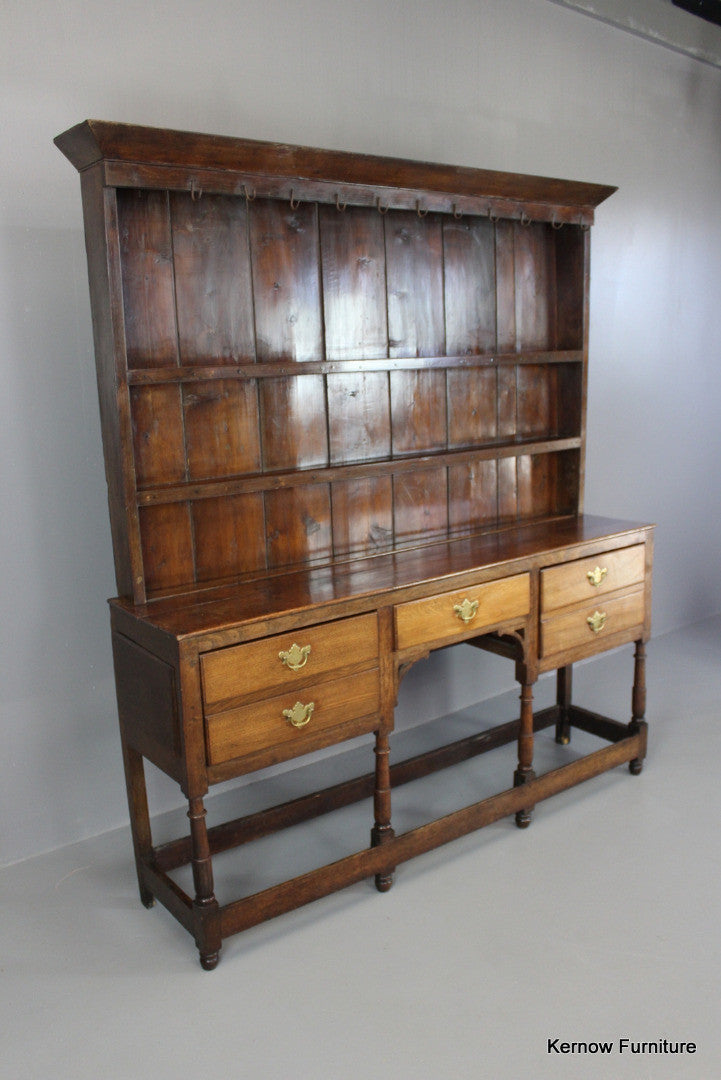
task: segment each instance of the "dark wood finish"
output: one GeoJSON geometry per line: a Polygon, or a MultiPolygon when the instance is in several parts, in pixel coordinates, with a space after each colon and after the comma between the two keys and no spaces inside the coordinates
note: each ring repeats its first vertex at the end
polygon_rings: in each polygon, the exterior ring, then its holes
{"type": "MultiPolygon", "coordinates": [[[[525,786],[535,779],[536,775],[532,767],[534,743],[533,704],[532,686],[523,683],[521,691],[521,711],[518,741],[518,766],[514,774],[514,786],[525,786]]],[[[533,811],[533,805],[526,805],[517,811],[515,817],[516,825],[520,828],[525,828],[530,825],[533,811]]]]}
{"type": "Polygon", "coordinates": [[[638,773],[646,751],[644,644],[650,634],[652,527],[583,516],[590,248],[588,231],[597,205],[615,189],[604,186],[88,121],[55,140],[81,173],[102,427],[118,592],[111,613],[120,723],[138,880],[144,904],[159,899],[194,936],[204,969],[215,967],[225,936],[368,876],[385,892],[401,862],[509,814],[525,828],[538,801],[626,761],[638,773]],[[400,680],[429,651],[463,641],[512,661],[521,690],[520,718],[394,765],[391,736],[400,680]],[[214,893],[214,854],[369,796],[374,810],[368,849],[221,907],[214,893]],[[208,829],[205,802],[212,785],[360,736],[373,737],[375,765],[365,776],[208,829]],[[393,787],[515,740],[519,750],[511,789],[398,836],[391,815],[393,787]],[[570,666],[582,657],[636,641],[631,722],[615,722],[572,703],[570,666]],[[153,846],[145,785],[145,759],[175,778],[188,801],[189,834],[158,849],[153,846]],[[533,766],[534,733],[553,724],[562,743],[575,725],[611,745],[538,777],[533,766]],[[556,706],[533,714],[533,685],[542,670],[559,670],[556,706]],[[184,863],[192,866],[193,898],[168,875],[184,863]]]}

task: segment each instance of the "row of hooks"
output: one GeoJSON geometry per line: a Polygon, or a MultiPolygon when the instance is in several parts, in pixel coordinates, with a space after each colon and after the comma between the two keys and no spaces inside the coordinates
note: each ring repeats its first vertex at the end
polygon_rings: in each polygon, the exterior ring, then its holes
{"type": "MultiPolygon", "coordinates": [[[[198,187],[194,179],[192,179],[190,190],[192,200],[197,201],[202,197],[203,191],[202,187],[198,187]]],[[[257,193],[254,189],[252,194],[246,185],[242,185],[242,192],[243,196],[249,204],[256,200],[257,193]]],[[[420,200],[416,200],[415,209],[419,218],[423,218],[429,213],[429,208],[421,206],[420,200]]],[[[301,200],[294,198],[294,190],[290,188],[289,203],[291,210],[296,210],[301,204],[301,200]]],[[[385,215],[390,208],[389,204],[382,205],[379,195],[375,202],[376,208],[381,215],[385,215]]],[[[533,219],[522,210],[520,220],[521,225],[527,227],[533,224],[533,219]]],[[[464,217],[464,211],[458,209],[455,203],[451,207],[451,212],[454,219],[459,220],[464,217]]],[[[340,203],[340,197],[336,192],[335,203],[336,209],[340,212],[345,212],[348,202],[340,203]]],[[[486,214],[493,225],[500,219],[490,206],[486,214]]],[[[550,223],[553,229],[560,230],[566,222],[553,218],[550,223]]],[[[590,227],[588,223],[583,221],[583,217],[579,213],[578,225],[586,232],[590,227]]]]}

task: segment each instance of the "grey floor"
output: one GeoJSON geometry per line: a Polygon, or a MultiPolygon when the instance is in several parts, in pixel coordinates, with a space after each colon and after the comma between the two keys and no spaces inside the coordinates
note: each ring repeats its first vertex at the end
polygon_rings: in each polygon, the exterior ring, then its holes
{"type": "MultiPolygon", "coordinates": [[[[0,1076],[5,1080],[116,1080],[187,1078],[463,1080],[636,1078],[713,1080],[721,1076],[721,843],[718,825],[721,748],[721,618],[652,641],[649,651],[650,755],[641,778],[620,768],[538,806],[532,828],[521,832],[508,819],[399,868],[393,890],[382,896],[367,882],[226,941],[217,971],[201,972],[191,939],[162,907],[146,912],[138,900],[127,831],[120,830],[11,867],[0,876],[0,1076]],[[622,1040],[696,1042],[695,1055],[618,1052],[622,1040]],[[611,1055],[548,1052],[548,1040],[614,1043],[611,1055]]],[[[274,866],[302,869],[366,845],[369,807],[360,806],[217,860],[220,900],[273,880],[274,866]]],[[[410,785],[395,796],[394,819],[400,831],[437,812],[508,785],[513,755],[501,750],[436,778],[410,785]]],[[[576,669],[576,698],[588,707],[626,717],[632,653],[625,649],[576,669]]],[[[356,748],[348,755],[274,780],[280,798],[317,782],[319,770],[353,771],[368,750],[356,748]]],[[[452,717],[446,725],[453,736],[514,712],[518,702],[511,696],[452,717]]],[[[536,740],[540,769],[594,742],[579,735],[565,752],[545,733],[536,740]]],[[[424,729],[404,736],[408,751],[430,736],[424,729]]],[[[242,794],[251,805],[259,785],[242,794]]]]}

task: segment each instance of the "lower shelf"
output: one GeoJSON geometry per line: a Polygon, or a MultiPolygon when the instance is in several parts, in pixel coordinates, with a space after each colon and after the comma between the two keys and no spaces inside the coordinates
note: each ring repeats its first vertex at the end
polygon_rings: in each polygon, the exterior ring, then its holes
{"type": "MultiPolygon", "coordinates": [[[[394,837],[390,832],[378,846],[372,846],[254,894],[202,912],[202,919],[217,919],[222,939],[370,877],[388,878],[397,865],[501,819],[533,807],[537,803],[628,761],[632,772],[639,772],[646,750],[646,724],[642,720],[630,726],[572,705],[567,714],[572,726],[609,741],[609,745],[527,781],[394,837]]],[[[211,856],[373,795],[374,777],[369,774],[207,830],[211,856]]],[[[146,890],[160,901],[191,933],[197,933],[198,912],[192,898],[169,876],[169,872],[191,862],[191,839],[185,837],[154,849],[150,857],[139,860],[139,875],[146,890]]],[[[403,761],[390,769],[394,788],[516,740],[520,721],[513,721],[403,761]]],[[[535,715],[535,732],[558,723],[562,717],[558,705],[535,715]]]]}

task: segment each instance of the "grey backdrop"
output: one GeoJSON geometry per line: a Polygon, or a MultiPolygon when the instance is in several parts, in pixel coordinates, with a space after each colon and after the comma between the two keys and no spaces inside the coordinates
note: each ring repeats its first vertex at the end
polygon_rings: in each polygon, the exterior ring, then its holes
{"type": "MultiPolygon", "coordinates": [[[[719,482],[721,381],[721,71],[542,0],[305,0],[139,2],[5,0],[0,17],[0,77],[2,121],[0,272],[2,629],[0,687],[3,751],[0,757],[0,863],[7,863],[121,824],[126,815],[116,724],[105,598],[115,592],[95,386],[78,176],[52,144],[53,136],[87,116],[617,184],[621,190],[599,209],[592,245],[591,350],[586,507],[593,512],[658,522],[654,617],[656,635],[721,611],[719,482]]],[[[510,672],[461,647],[417,666],[402,689],[398,726],[421,722],[511,686],[510,672]]],[[[178,803],[176,791],[164,778],[152,778],[154,809],[178,803]]]]}

